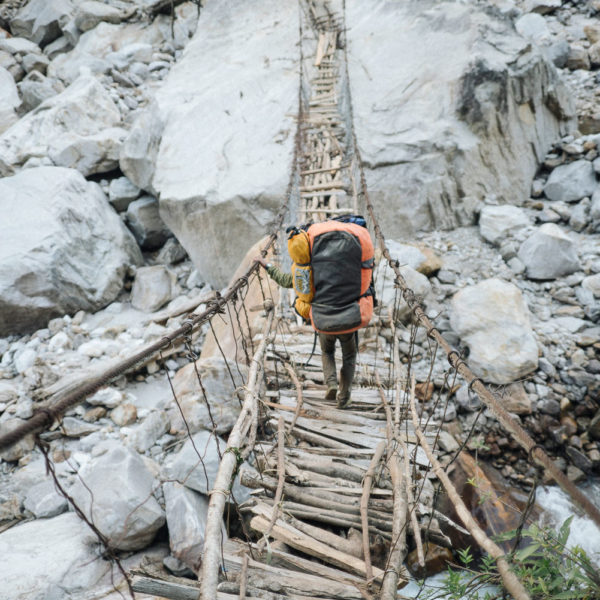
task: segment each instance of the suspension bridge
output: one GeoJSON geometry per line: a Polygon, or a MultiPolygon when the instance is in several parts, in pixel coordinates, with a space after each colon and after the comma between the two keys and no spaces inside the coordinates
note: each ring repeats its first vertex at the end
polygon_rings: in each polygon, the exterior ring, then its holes
{"type": "MultiPolygon", "coordinates": [[[[45,431],[69,409],[121,375],[174,352],[183,352],[193,363],[198,357],[190,348],[202,325],[210,324],[204,346],[221,353],[226,364],[233,359],[226,349],[234,347],[235,359],[248,365],[246,382],[238,391],[242,411],[230,434],[210,496],[202,562],[197,582],[164,578],[145,572],[126,573],[109,543],[55,479],[56,485],[97,535],[109,558],[116,560],[132,596],[137,592],[175,599],[290,599],[395,598],[410,576],[403,565],[410,550],[416,555],[416,563],[424,567],[431,542],[450,549],[449,528],[464,533],[495,559],[503,584],[514,598],[528,598],[526,590],[508,566],[503,550],[485,534],[449,481],[448,469],[471,438],[468,432],[454,456],[440,460],[439,437],[441,422],[419,416],[443,410],[458,381],[464,381],[535,463],[556,481],[599,526],[600,512],[571,483],[440,334],[390,256],[369,195],[357,140],[353,130],[343,3],[300,0],[301,15],[297,128],[286,201],[261,249],[261,255],[285,263],[283,224],[325,220],[339,214],[362,213],[377,244],[380,266],[376,288],[392,281],[396,291],[393,306],[382,307],[361,335],[357,368],[350,406],[338,410],[334,400],[326,400],[320,357],[313,353],[313,330],[299,322],[290,307],[292,297],[268,280],[255,263],[248,262],[224,293],[197,300],[176,330],[152,344],[95,372],[52,387],[44,404],[27,422],[0,438],[0,451],[27,436],[45,431]],[[223,512],[233,505],[243,525],[243,539],[223,539],[223,512]],[[242,483],[253,490],[250,500],[238,505],[231,493],[233,478],[239,475],[242,483]],[[455,508],[456,518],[437,512],[434,499],[442,488],[455,508]],[[401,302],[412,311],[412,323],[406,327],[397,317],[401,302]],[[424,334],[427,353],[415,353],[415,339],[424,334]],[[399,349],[403,334],[408,340],[409,351],[399,349]],[[342,98],[351,109],[341,114],[342,98]]],[[[209,404],[198,369],[198,401],[209,404]]],[[[49,455],[38,436],[50,473],[54,473],[49,455]]]]}

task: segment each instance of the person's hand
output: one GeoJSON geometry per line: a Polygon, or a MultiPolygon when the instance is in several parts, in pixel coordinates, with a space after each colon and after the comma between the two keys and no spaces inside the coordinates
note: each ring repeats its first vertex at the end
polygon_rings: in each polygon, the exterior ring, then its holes
{"type": "Polygon", "coordinates": [[[260,256],[258,256],[254,258],[254,262],[259,264],[264,268],[266,269],[267,267],[267,262],[260,256]]]}

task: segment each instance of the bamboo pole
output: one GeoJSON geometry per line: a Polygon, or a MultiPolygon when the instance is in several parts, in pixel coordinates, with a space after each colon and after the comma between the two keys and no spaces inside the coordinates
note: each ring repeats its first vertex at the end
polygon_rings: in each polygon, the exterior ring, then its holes
{"type": "Polygon", "coordinates": [[[406,526],[407,510],[406,489],[408,482],[404,481],[396,444],[394,423],[391,410],[385,398],[385,394],[381,385],[379,377],[376,372],[376,381],[379,388],[380,396],[386,413],[387,421],[386,434],[387,432],[388,463],[394,491],[394,500],[392,542],[391,548],[380,593],[380,600],[395,600],[397,595],[398,583],[400,579],[400,570],[404,559],[406,544],[406,526]]]}
{"type": "Polygon", "coordinates": [[[258,377],[262,361],[268,342],[268,335],[272,327],[274,314],[272,305],[262,333],[262,339],[253,357],[246,388],[242,410],[229,436],[226,449],[223,454],[213,488],[210,493],[210,499],[206,523],[204,549],[201,574],[201,600],[213,600],[216,596],[220,558],[220,543],[222,520],[226,500],[229,495],[231,483],[237,466],[237,457],[234,449],[239,448],[243,443],[249,430],[254,412],[253,405],[256,401],[255,389],[259,381],[258,377]]]}
{"type": "Polygon", "coordinates": [[[368,508],[371,486],[375,471],[386,449],[386,443],[382,439],[376,447],[374,454],[364,478],[360,504],[361,526],[362,530],[363,550],[365,565],[367,582],[372,581],[373,575],[370,552],[369,533],[368,508]]]}
{"type": "Polygon", "coordinates": [[[459,517],[480,547],[496,560],[497,567],[505,588],[517,600],[531,600],[529,595],[521,582],[511,570],[503,552],[485,533],[473,518],[456,489],[434,455],[419,425],[415,404],[415,381],[413,376],[411,383],[410,406],[414,428],[421,446],[426,453],[431,463],[433,471],[444,487],[459,517]]]}

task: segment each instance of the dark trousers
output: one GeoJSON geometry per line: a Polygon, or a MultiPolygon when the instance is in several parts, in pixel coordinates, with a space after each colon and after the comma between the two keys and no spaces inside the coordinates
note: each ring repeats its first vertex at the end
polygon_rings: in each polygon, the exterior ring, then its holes
{"type": "Polygon", "coordinates": [[[319,333],[318,336],[322,354],[322,365],[325,384],[329,387],[337,387],[337,379],[335,359],[335,350],[336,340],[340,341],[342,352],[342,367],[340,373],[339,398],[343,400],[349,399],[355,370],[357,349],[356,340],[356,332],[341,334],[336,335],[319,333]]]}

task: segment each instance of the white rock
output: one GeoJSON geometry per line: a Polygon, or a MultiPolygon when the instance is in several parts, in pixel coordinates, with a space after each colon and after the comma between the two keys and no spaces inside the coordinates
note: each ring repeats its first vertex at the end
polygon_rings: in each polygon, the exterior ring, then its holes
{"type": "Polygon", "coordinates": [[[154,194],[155,190],[152,184],[152,180],[154,176],[155,166],[164,125],[158,106],[154,101],[137,117],[121,148],[120,155],[120,167],[124,174],[138,187],[154,194]]]}
{"type": "Polygon", "coordinates": [[[8,38],[0,39],[0,50],[7,52],[14,55],[24,55],[31,52],[41,54],[41,50],[37,44],[27,39],[20,37],[12,37],[8,38]]]}
{"type": "Polygon", "coordinates": [[[0,581],[2,581],[2,598],[14,600],[53,600],[82,597],[98,583],[107,570],[107,563],[102,560],[94,543],[98,540],[84,522],[72,512],[49,519],[36,520],[17,525],[0,534],[0,555],[4,558],[0,563],[0,581]]]}
{"type": "Polygon", "coordinates": [[[596,298],[600,298],[600,273],[598,273],[593,275],[585,277],[581,284],[582,287],[589,290],[593,293],[596,298]]]}
{"type": "Polygon", "coordinates": [[[583,159],[565,165],[561,165],[555,168],[550,175],[544,188],[545,195],[551,200],[569,202],[579,200],[584,197],[592,195],[598,184],[596,178],[591,162],[583,159]]]}
{"type": "Polygon", "coordinates": [[[75,500],[85,513],[108,539],[114,548],[122,550],[134,550],[143,548],[151,542],[158,530],[165,522],[164,512],[152,494],[158,483],[148,466],[137,453],[125,447],[114,444],[107,452],[93,459],[81,469],[80,475],[85,484],[77,481],[71,491],[75,500]]]}
{"type": "Polygon", "coordinates": [[[18,120],[18,117],[15,109],[21,104],[16,84],[11,74],[4,67],[0,66],[0,135],[18,120]]]}
{"type": "Polygon", "coordinates": [[[37,518],[49,518],[60,514],[66,511],[68,507],[67,500],[56,491],[53,481],[48,479],[33,486],[27,492],[24,502],[24,507],[29,511],[37,518]]]}
{"type": "Polygon", "coordinates": [[[77,171],[55,167],[42,167],[23,171],[16,176],[0,179],[0,238],[3,242],[0,246],[0,335],[44,327],[50,318],[80,310],[95,311],[113,301],[121,290],[125,273],[128,267],[141,261],[139,250],[132,237],[110,206],[98,185],[87,181],[77,171]]]}
{"type": "Polygon", "coordinates": [[[77,349],[79,353],[92,358],[97,358],[102,356],[106,352],[107,346],[107,340],[93,340],[86,342],[82,343],[77,349]]]}
{"type": "Polygon", "coordinates": [[[91,396],[86,399],[86,402],[92,405],[100,405],[109,408],[114,408],[123,401],[123,393],[117,389],[111,388],[103,388],[91,396]]]}
{"type": "Polygon", "coordinates": [[[490,279],[463,289],[456,293],[452,299],[450,314],[450,321],[452,328],[469,347],[468,364],[478,376],[491,383],[504,384],[511,383],[537,369],[538,347],[530,323],[530,317],[527,305],[519,289],[514,285],[498,279],[490,279]]]}
{"type": "Polygon", "coordinates": [[[60,22],[69,17],[73,10],[73,4],[68,0],[31,0],[19,10],[11,20],[10,26],[12,34],[26,38],[41,46],[45,46],[62,35],[60,22]]]}
{"type": "Polygon", "coordinates": [[[553,279],[570,274],[580,269],[580,264],[574,244],[566,234],[556,225],[552,223],[546,223],[531,235],[521,246],[518,253],[518,257],[526,267],[527,277],[531,279],[553,279]]]}
{"type": "Polygon", "coordinates": [[[45,73],[49,64],[49,59],[45,55],[36,53],[29,53],[24,56],[22,60],[22,65],[24,69],[27,73],[34,71],[45,73]]]}
{"type": "Polygon", "coordinates": [[[405,239],[417,230],[451,228],[459,224],[472,224],[480,199],[493,193],[500,203],[519,204],[529,198],[530,185],[538,169],[539,156],[544,156],[552,143],[565,133],[575,114],[573,101],[564,85],[559,80],[553,65],[515,31],[510,19],[494,16],[481,5],[457,2],[434,2],[424,12],[420,3],[398,3],[393,6],[385,0],[373,0],[366,11],[361,0],[346,0],[347,41],[350,59],[348,65],[353,104],[354,123],[370,194],[387,238],[405,239]],[[402,61],[389,61],[390,56],[403,56],[402,61]]]}
{"type": "Polygon", "coordinates": [[[82,33],[92,29],[102,22],[106,22],[115,24],[120,22],[122,18],[122,13],[117,9],[102,2],[91,0],[87,0],[77,5],[75,17],[75,24],[82,33]]]}
{"type": "Polygon", "coordinates": [[[397,260],[401,266],[410,266],[413,270],[418,270],[421,265],[427,260],[427,257],[415,246],[400,243],[393,240],[386,240],[387,247],[393,260],[397,260]]]}
{"type": "MultiPolygon", "coordinates": [[[[153,184],[160,196],[161,216],[183,246],[204,278],[218,287],[224,286],[250,245],[263,237],[266,225],[277,212],[287,185],[295,127],[293,116],[297,110],[297,47],[298,10],[294,4],[273,0],[253,2],[206,4],[195,37],[189,43],[181,60],[173,66],[165,83],[158,91],[157,98],[165,123],[153,184]],[[269,48],[269,56],[277,56],[278,60],[265,59],[265,47],[269,48]],[[256,22],[261,22],[261,36],[256,35],[256,22]],[[253,133],[241,137],[238,133],[242,128],[253,133]],[[202,144],[189,144],[188,139],[202,139],[202,144]]],[[[143,186],[124,170],[137,185],[143,186]]]]}
{"type": "Polygon", "coordinates": [[[156,265],[148,267],[142,267],[137,270],[131,293],[131,303],[134,308],[146,312],[154,312],[171,300],[174,281],[171,273],[167,268],[162,265],[156,265]]]}
{"type": "Polygon", "coordinates": [[[500,206],[485,206],[480,213],[479,227],[482,237],[493,244],[503,241],[515,231],[531,224],[526,214],[522,209],[515,206],[507,205],[500,206]]]}
{"type": "Polygon", "coordinates": [[[24,110],[29,111],[35,108],[44,101],[64,91],[64,86],[56,80],[52,80],[46,77],[37,71],[32,71],[18,84],[18,88],[21,95],[24,110]]]}
{"type": "Polygon", "coordinates": [[[110,183],[108,193],[110,202],[118,212],[126,210],[130,203],[140,195],[140,189],[135,185],[126,177],[114,178],[110,183]]]}
{"type": "Polygon", "coordinates": [[[117,126],[120,122],[120,113],[107,92],[93,76],[82,76],[62,93],[46,100],[35,110],[26,115],[0,137],[0,174],[7,176],[12,174],[31,158],[48,155],[55,165],[77,168],[85,175],[113,169],[118,163],[119,145],[126,133],[117,126]]]}
{"type": "Polygon", "coordinates": [[[48,343],[48,349],[54,352],[72,347],[72,343],[68,335],[64,331],[60,331],[51,338],[48,343]]]}
{"type": "MultiPolygon", "coordinates": [[[[176,481],[205,495],[213,488],[220,461],[214,434],[208,431],[200,431],[192,436],[192,440],[188,439],[179,452],[171,454],[164,462],[162,470],[165,478],[176,481]]],[[[233,486],[233,493],[237,502],[242,502],[249,497],[248,489],[240,485],[237,477],[233,486]]],[[[226,447],[225,441],[217,437],[220,451],[224,451],[226,447]]]]}
{"type": "Polygon", "coordinates": [[[149,414],[139,426],[132,430],[129,439],[138,452],[143,453],[150,449],[157,441],[163,435],[168,432],[170,425],[170,421],[166,413],[162,409],[149,414]]]}
{"type": "MultiPolygon", "coordinates": [[[[163,483],[163,489],[171,553],[195,572],[198,572],[201,562],[208,507],[208,501],[205,497],[190,489],[178,483],[168,483],[163,483]]],[[[223,540],[227,540],[227,535],[223,527],[223,540]]]]}
{"type": "MultiPolygon", "coordinates": [[[[374,275],[377,299],[379,303],[390,311],[395,310],[395,318],[404,320],[412,314],[411,310],[395,287],[394,282],[395,276],[392,270],[387,266],[386,261],[381,261],[375,270],[374,275]]],[[[417,297],[425,301],[431,292],[431,285],[428,278],[424,275],[418,272],[408,265],[399,267],[401,273],[410,289],[415,293],[417,297]]]]}
{"type": "MultiPolygon", "coordinates": [[[[168,25],[163,31],[161,27],[161,18],[157,17],[151,25],[143,23],[119,24],[101,23],[91,30],[83,33],[79,39],[70,40],[75,47],[72,51],[57,56],[52,62],[48,70],[48,76],[57,77],[67,83],[71,83],[79,76],[81,67],[86,67],[96,74],[108,72],[113,64],[107,59],[107,55],[134,43],[144,43],[159,47],[165,40],[167,35],[170,39],[170,33],[168,25]]],[[[170,18],[165,15],[167,23],[170,23],[170,18]]],[[[63,32],[67,35],[67,30],[63,28],[63,32]]]]}
{"type": "Polygon", "coordinates": [[[538,42],[551,36],[550,33],[546,21],[540,14],[532,13],[521,16],[515,23],[515,28],[521,35],[533,41],[538,42]]]}
{"type": "Polygon", "coordinates": [[[33,366],[37,357],[37,352],[32,349],[27,348],[22,351],[17,353],[16,352],[13,362],[14,366],[16,370],[19,374],[23,374],[26,370],[33,366]]]}
{"type": "MultiPolygon", "coordinates": [[[[232,359],[228,359],[229,369],[223,358],[219,356],[199,359],[196,363],[215,424],[217,433],[221,435],[228,433],[233,427],[240,413],[241,408],[240,401],[236,392],[246,379],[247,375],[247,367],[242,364],[238,364],[232,359]]],[[[192,362],[178,371],[173,383],[184,416],[192,432],[202,429],[212,430],[213,426],[204,396],[199,386],[198,378],[192,362]]],[[[186,429],[178,410],[171,408],[170,413],[174,428],[182,432],[186,429]]]]}
{"type": "Polygon", "coordinates": [[[120,69],[126,69],[134,62],[140,62],[146,64],[151,63],[154,50],[151,44],[143,43],[132,43],[122,48],[118,51],[109,53],[106,57],[114,66],[120,69]]]}

